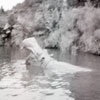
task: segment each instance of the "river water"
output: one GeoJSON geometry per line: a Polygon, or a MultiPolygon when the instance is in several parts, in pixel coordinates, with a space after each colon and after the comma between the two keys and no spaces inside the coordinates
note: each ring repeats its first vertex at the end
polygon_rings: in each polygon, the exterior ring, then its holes
{"type": "Polygon", "coordinates": [[[60,52],[56,50],[51,50],[50,53],[53,53],[55,59],[66,62],[71,63],[71,64],[80,66],[84,68],[88,68],[93,70],[92,72],[80,73],[75,74],[73,75],[67,74],[63,76],[57,77],[59,76],[44,76],[44,74],[40,70],[36,68],[26,69],[25,60],[29,53],[26,51],[21,51],[17,48],[1,47],[0,48],[0,100],[51,100],[49,99],[56,100],[100,100],[100,66],[99,61],[100,63],[100,57],[89,54],[80,53],[76,55],[72,55],[68,52],[67,52],[64,54],[60,54],[60,52]]]}

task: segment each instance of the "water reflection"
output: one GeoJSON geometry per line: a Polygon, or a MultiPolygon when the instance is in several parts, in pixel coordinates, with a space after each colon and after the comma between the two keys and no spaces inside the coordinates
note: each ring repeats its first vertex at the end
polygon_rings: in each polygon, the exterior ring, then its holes
{"type": "Polygon", "coordinates": [[[75,65],[78,65],[83,67],[87,67],[94,70],[92,73],[84,73],[76,74],[75,76],[71,75],[66,75],[59,77],[55,76],[49,77],[44,76],[44,75],[40,69],[31,69],[27,68],[30,70],[24,69],[26,68],[25,63],[23,60],[29,53],[26,51],[20,51],[19,48],[12,48],[12,49],[8,47],[3,47],[1,48],[0,49],[0,100],[23,100],[51,100],[49,99],[58,100],[75,100],[73,99],[80,100],[100,100],[100,95],[99,97],[100,89],[99,87],[100,83],[100,69],[99,65],[100,67],[99,61],[100,63],[100,58],[99,56],[95,56],[88,54],[81,53],[76,55],[72,55],[68,52],[62,55],[59,50],[50,50],[49,52],[54,54],[54,58],[55,58],[58,60],[71,63],[75,65]]]}
{"type": "Polygon", "coordinates": [[[53,76],[49,77],[44,75],[41,70],[32,66],[29,67],[31,68],[27,68],[26,64],[25,66],[25,62],[22,58],[26,57],[28,54],[29,53],[25,51],[21,51],[21,53],[18,48],[14,49],[5,48],[1,48],[1,56],[2,54],[1,61],[3,58],[3,62],[1,62],[0,73],[0,100],[35,100],[51,100],[49,99],[58,100],[74,100],[74,98],[70,95],[72,94],[69,88],[70,84],[70,82],[73,76],[72,75],[68,75],[59,77],[57,76],[53,76]],[[8,51],[5,51],[6,50],[8,51]],[[6,56],[3,56],[4,55],[6,56]]]}
{"type": "MultiPolygon", "coordinates": [[[[71,90],[74,96],[75,100],[100,100],[100,95],[99,97],[100,90],[100,86],[99,88],[100,84],[100,56],[97,56],[90,54],[80,52],[76,55],[72,55],[68,52],[67,52],[63,55],[58,56],[57,53],[55,58],[57,58],[59,60],[71,63],[72,64],[80,66],[84,68],[88,68],[93,69],[93,72],[89,73],[82,73],[76,74],[73,78],[71,82],[71,90]]],[[[59,52],[58,54],[60,54],[59,52]]]]}
{"type": "MultiPolygon", "coordinates": [[[[1,75],[2,75],[0,83],[0,100],[17,100],[15,99],[23,100],[21,99],[28,100],[33,100],[34,97],[34,100],[51,100],[49,99],[58,100],[74,100],[71,96],[70,98],[71,91],[69,89],[70,81],[72,76],[70,75],[66,75],[66,77],[62,76],[63,77],[51,76],[53,77],[48,77],[41,75],[37,75],[33,73],[32,74],[30,78],[30,75],[29,70],[26,70],[25,62],[22,60],[17,60],[19,61],[14,61],[6,65],[2,66],[1,71],[1,75]]],[[[37,71],[36,69],[35,71],[37,71]]]]}

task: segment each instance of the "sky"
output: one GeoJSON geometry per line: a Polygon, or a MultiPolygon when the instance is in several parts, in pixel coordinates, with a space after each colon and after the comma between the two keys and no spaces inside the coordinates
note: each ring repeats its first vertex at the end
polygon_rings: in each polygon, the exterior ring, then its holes
{"type": "Polygon", "coordinates": [[[24,1],[25,0],[0,0],[0,7],[1,9],[1,5],[4,9],[5,10],[11,10],[13,7],[14,6],[18,3],[20,3],[24,1]]]}

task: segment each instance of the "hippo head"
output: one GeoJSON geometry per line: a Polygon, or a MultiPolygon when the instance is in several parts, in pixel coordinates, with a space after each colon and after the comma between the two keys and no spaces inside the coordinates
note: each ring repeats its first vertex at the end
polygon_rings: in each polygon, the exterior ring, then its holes
{"type": "Polygon", "coordinates": [[[39,45],[35,38],[33,37],[25,39],[24,39],[21,44],[20,47],[20,49],[23,49],[24,48],[28,50],[32,53],[36,55],[37,53],[38,55],[42,54],[43,50],[42,49],[39,45]]]}

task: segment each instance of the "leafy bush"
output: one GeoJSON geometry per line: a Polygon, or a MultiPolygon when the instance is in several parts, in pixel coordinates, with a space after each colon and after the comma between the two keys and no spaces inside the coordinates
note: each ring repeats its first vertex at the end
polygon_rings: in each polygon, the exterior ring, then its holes
{"type": "MultiPolygon", "coordinates": [[[[34,33],[38,34],[38,32],[42,34],[46,33],[46,36],[48,36],[44,42],[45,44],[45,46],[49,46],[54,47],[56,46],[62,50],[60,51],[65,51],[66,49],[70,49],[74,46],[76,46],[81,50],[94,53],[100,53],[100,39],[99,35],[100,25],[100,8],[96,8],[94,7],[97,2],[99,3],[100,1],[96,0],[95,1],[91,0],[67,0],[67,3],[66,0],[25,0],[23,7],[24,10],[17,10],[20,12],[17,12],[17,22],[21,24],[27,30],[29,34],[34,34],[34,33]],[[75,5],[76,8],[68,7],[68,5],[71,6],[75,5]],[[81,4],[86,6],[80,7],[79,7],[81,4]],[[88,1],[88,3],[85,2],[88,1]],[[65,5],[66,3],[66,7],[65,5]]],[[[9,19],[9,21],[13,26],[15,22],[16,24],[16,16],[15,18],[12,14],[9,19]]],[[[24,35],[20,36],[23,37],[23,36],[24,35]]],[[[18,9],[17,7],[16,10],[18,9]]]]}
{"type": "Polygon", "coordinates": [[[14,26],[12,25],[16,24],[17,18],[14,13],[13,13],[9,15],[8,20],[9,25],[14,26]]]}
{"type": "Polygon", "coordinates": [[[51,34],[48,39],[46,39],[47,44],[54,47],[54,45],[56,45],[63,51],[67,50],[65,49],[69,49],[74,45],[78,45],[76,46],[80,48],[79,49],[89,52],[95,53],[99,53],[100,43],[100,41],[97,42],[99,43],[95,42],[95,40],[97,41],[97,37],[99,38],[98,41],[100,38],[98,35],[99,33],[100,32],[95,30],[100,30],[100,10],[99,8],[95,8],[92,6],[84,6],[86,7],[82,7],[67,9],[62,9],[61,15],[61,19],[59,20],[58,21],[58,28],[55,28],[56,31],[55,32],[51,32],[51,34]]]}

